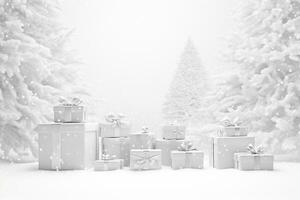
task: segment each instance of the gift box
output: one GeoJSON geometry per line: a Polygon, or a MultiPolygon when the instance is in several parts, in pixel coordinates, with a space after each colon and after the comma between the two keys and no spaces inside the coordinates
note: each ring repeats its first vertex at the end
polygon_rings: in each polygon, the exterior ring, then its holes
{"type": "Polygon", "coordinates": [[[102,159],[104,160],[99,160],[95,161],[94,170],[97,171],[107,171],[118,170],[123,168],[123,159],[102,159]]]}
{"type": "Polygon", "coordinates": [[[185,133],[186,127],[181,125],[174,125],[170,124],[172,125],[166,125],[162,127],[162,138],[165,139],[179,139],[177,140],[185,139],[185,133]]]}
{"type": "Polygon", "coordinates": [[[171,164],[171,151],[176,150],[183,144],[191,142],[187,140],[172,140],[158,139],[160,140],[156,140],[155,145],[155,149],[161,149],[162,151],[162,165],[170,166],[171,164]]]}
{"type": "Polygon", "coordinates": [[[179,147],[177,151],[171,151],[171,166],[173,169],[192,168],[201,169],[203,168],[203,164],[204,154],[203,152],[196,150],[198,149],[193,148],[193,144],[191,142],[189,143],[184,143],[179,147]]]}
{"type": "Polygon", "coordinates": [[[129,166],[130,156],[129,139],[125,137],[122,137],[118,138],[102,138],[102,153],[108,155],[109,159],[123,159],[124,161],[124,166],[129,166]]]}
{"type": "Polygon", "coordinates": [[[132,149],[130,152],[130,169],[133,170],[148,170],[161,169],[161,150],[155,149],[132,149]]]}
{"type": "Polygon", "coordinates": [[[41,124],[37,126],[36,130],[38,133],[39,155],[39,169],[54,170],[71,170],[84,169],[92,167],[97,156],[96,154],[97,148],[97,124],[89,123],[58,123],[54,124],[41,124]]]}
{"type": "Polygon", "coordinates": [[[150,133],[147,128],[143,128],[141,132],[135,133],[133,133],[129,134],[129,139],[130,149],[152,149],[154,145],[155,141],[155,139],[153,133],[150,133]]]}
{"type": "Polygon", "coordinates": [[[131,129],[129,122],[125,121],[124,118],[126,118],[122,115],[119,115],[111,114],[107,116],[106,115],[105,120],[107,121],[99,123],[99,132],[101,137],[127,137],[130,131],[130,127],[131,129]]]}
{"type": "Polygon", "coordinates": [[[223,127],[220,130],[220,136],[228,137],[243,136],[247,136],[248,132],[248,128],[247,127],[242,125],[242,122],[237,119],[233,120],[225,119],[222,123],[223,127]]]}
{"type": "Polygon", "coordinates": [[[270,154],[266,154],[262,152],[264,151],[259,148],[255,149],[251,144],[248,148],[249,152],[247,153],[235,153],[234,156],[234,160],[235,168],[241,170],[273,170],[274,156],[270,154]]]}
{"type": "Polygon", "coordinates": [[[210,155],[209,157],[210,161],[210,165],[215,168],[221,169],[230,168],[234,168],[234,154],[236,153],[243,152],[247,152],[247,149],[250,144],[254,145],[255,143],[255,137],[245,136],[240,137],[236,136],[238,137],[213,137],[211,140],[210,155]]]}

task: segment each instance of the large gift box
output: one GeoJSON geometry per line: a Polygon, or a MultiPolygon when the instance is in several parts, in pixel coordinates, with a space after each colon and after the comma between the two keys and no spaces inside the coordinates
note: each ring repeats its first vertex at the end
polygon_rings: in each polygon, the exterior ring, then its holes
{"type": "Polygon", "coordinates": [[[99,132],[101,137],[127,137],[130,131],[130,126],[129,122],[125,121],[124,118],[126,118],[122,115],[120,114],[116,115],[114,114],[110,114],[105,117],[105,120],[107,121],[99,123],[99,132]]]}
{"type": "Polygon", "coordinates": [[[97,171],[109,171],[121,169],[123,168],[123,159],[101,159],[103,160],[99,160],[95,161],[94,170],[97,171]]]}
{"type": "Polygon", "coordinates": [[[171,125],[166,125],[162,127],[162,138],[165,139],[185,139],[185,135],[186,127],[182,125],[178,125],[170,124],[171,125]]]}
{"type": "Polygon", "coordinates": [[[132,149],[130,152],[130,169],[135,170],[146,170],[161,169],[161,150],[155,149],[132,149]]]}
{"type": "Polygon", "coordinates": [[[147,128],[143,128],[142,131],[137,133],[133,133],[129,134],[129,139],[130,149],[152,149],[154,145],[155,141],[154,134],[149,132],[147,128]]]}
{"type": "Polygon", "coordinates": [[[191,148],[193,146],[189,145],[181,145],[183,146],[176,151],[171,151],[171,165],[172,169],[192,168],[201,169],[203,168],[204,158],[204,153],[201,151],[196,150],[191,148]]]}
{"type": "Polygon", "coordinates": [[[61,104],[53,107],[54,115],[54,122],[61,123],[80,123],[85,121],[86,119],[86,110],[85,106],[78,105],[82,102],[82,101],[76,98],[73,98],[72,101],[68,102],[65,100],[61,101],[61,104]]]}
{"type": "Polygon", "coordinates": [[[235,153],[234,158],[234,160],[235,168],[241,170],[273,170],[274,156],[270,154],[266,154],[261,151],[254,149],[254,147],[250,145],[249,148],[249,152],[247,153],[235,153]]]}
{"type": "Polygon", "coordinates": [[[103,154],[107,155],[110,159],[123,159],[124,161],[124,166],[129,166],[130,152],[129,143],[129,139],[125,137],[122,137],[118,138],[102,138],[102,150],[103,154]]]}
{"type": "Polygon", "coordinates": [[[38,133],[39,155],[39,169],[56,170],[70,170],[83,169],[92,167],[96,158],[97,144],[97,124],[91,123],[58,123],[54,124],[41,124],[35,129],[38,133]]]}
{"type": "Polygon", "coordinates": [[[239,136],[235,137],[212,137],[211,141],[210,154],[210,165],[215,168],[221,169],[230,168],[234,168],[234,154],[236,153],[243,152],[247,152],[247,149],[250,144],[254,145],[255,141],[255,137],[245,136],[237,137],[239,136]]]}
{"type": "Polygon", "coordinates": [[[157,139],[155,143],[155,149],[161,149],[162,151],[162,164],[168,166],[172,165],[171,164],[171,151],[176,150],[183,144],[191,142],[187,140],[173,140],[157,139]]]}
{"type": "Polygon", "coordinates": [[[247,136],[248,132],[248,128],[245,126],[241,124],[243,123],[237,120],[234,120],[232,121],[228,119],[227,119],[222,122],[223,126],[220,130],[220,136],[228,137],[241,136],[247,136]]]}

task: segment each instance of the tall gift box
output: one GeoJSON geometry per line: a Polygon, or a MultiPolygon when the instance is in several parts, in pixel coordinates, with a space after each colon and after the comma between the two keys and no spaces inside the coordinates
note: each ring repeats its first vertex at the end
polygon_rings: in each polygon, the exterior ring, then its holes
{"type": "Polygon", "coordinates": [[[105,122],[103,122],[99,123],[99,132],[101,137],[127,137],[130,131],[130,123],[124,119],[126,117],[120,114],[116,115],[114,114],[110,114],[105,117],[105,122]]]}
{"type": "Polygon", "coordinates": [[[183,144],[191,142],[187,140],[171,140],[157,139],[155,143],[155,149],[161,149],[162,151],[162,165],[170,166],[171,164],[171,151],[176,150],[183,144]]]}
{"type": "Polygon", "coordinates": [[[97,124],[91,123],[58,123],[54,124],[41,124],[35,129],[38,133],[39,155],[39,169],[54,170],[69,170],[84,169],[92,167],[96,159],[97,143],[97,124]]]}
{"type": "Polygon", "coordinates": [[[168,125],[166,125],[162,127],[162,138],[165,139],[179,139],[177,140],[185,139],[185,135],[186,127],[182,125],[170,124],[168,125]]]}
{"type": "Polygon", "coordinates": [[[133,170],[148,170],[161,169],[161,150],[155,149],[132,149],[130,153],[130,169],[133,170]]]}
{"type": "Polygon", "coordinates": [[[171,165],[172,169],[192,168],[197,169],[201,169],[203,168],[204,158],[204,153],[201,151],[194,149],[190,148],[193,146],[189,144],[187,145],[182,145],[182,147],[175,151],[171,151],[171,165]]]}
{"type": "Polygon", "coordinates": [[[83,103],[81,102],[83,101],[77,98],[73,98],[72,100],[60,99],[60,105],[55,106],[53,107],[54,117],[54,122],[61,123],[80,123],[85,121],[86,119],[86,107],[79,104],[83,103]]]}
{"type": "Polygon", "coordinates": [[[124,166],[129,166],[130,151],[129,144],[129,139],[125,137],[121,137],[117,138],[102,138],[102,150],[103,154],[105,154],[111,159],[123,159],[124,161],[124,166]]]}
{"type": "Polygon", "coordinates": [[[150,132],[149,132],[147,128],[143,128],[141,132],[135,133],[133,133],[129,134],[129,141],[130,149],[152,149],[154,145],[154,139],[155,141],[154,134],[150,132]]]}
{"type": "Polygon", "coordinates": [[[212,137],[211,141],[210,154],[210,165],[215,168],[221,169],[230,168],[234,168],[234,154],[237,153],[242,152],[246,152],[248,147],[250,144],[254,145],[255,143],[255,139],[254,137],[246,136],[240,136],[242,137],[235,136],[237,137],[212,137]]]}
{"type": "Polygon", "coordinates": [[[248,153],[244,152],[245,153],[235,153],[234,158],[234,160],[235,168],[241,170],[273,170],[274,156],[271,154],[264,154],[262,150],[256,149],[252,146],[251,145],[248,147],[249,151],[248,153]]]}

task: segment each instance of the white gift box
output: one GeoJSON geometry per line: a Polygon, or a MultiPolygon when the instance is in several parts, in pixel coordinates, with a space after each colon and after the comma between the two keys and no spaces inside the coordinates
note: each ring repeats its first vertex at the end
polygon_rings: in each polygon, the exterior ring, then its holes
{"type": "Polygon", "coordinates": [[[39,153],[39,169],[54,170],[69,170],[84,169],[92,167],[97,156],[96,154],[97,148],[97,124],[89,123],[57,123],[55,124],[41,124],[35,129],[38,133],[39,153]]]}
{"type": "Polygon", "coordinates": [[[223,127],[221,131],[221,135],[227,137],[243,136],[247,136],[248,132],[248,128],[245,126],[230,126],[226,127],[223,127]]]}
{"type": "Polygon", "coordinates": [[[130,152],[130,169],[133,170],[148,170],[161,169],[161,150],[155,149],[132,149],[130,152]]]}
{"type": "Polygon", "coordinates": [[[154,145],[155,141],[154,135],[151,133],[147,132],[147,133],[140,132],[138,133],[133,133],[129,134],[129,139],[130,149],[152,149],[154,145]]]}
{"type": "Polygon", "coordinates": [[[162,138],[165,139],[179,139],[177,140],[185,139],[185,135],[186,127],[182,125],[166,125],[162,127],[162,138]]]}
{"type": "Polygon", "coordinates": [[[204,157],[204,153],[201,151],[193,150],[189,150],[191,151],[171,151],[171,165],[172,169],[193,168],[196,169],[202,169],[203,167],[204,157]]]}
{"type": "Polygon", "coordinates": [[[86,110],[85,106],[68,106],[58,105],[60,106],[55,106],[53,107],[54,115],[54,122],[61,123],[80,123],[85,121],[86,119],[86,110]]]}
{"type": "Polygon", "coordinates": [[[273,170],[274,156],[270,154],[261,154],[241,153],[235,153],[234,158],[234,160],[235,168],[241,170],[273,170]]]}
{"type": "Polygon", "coordinates": [[[121,138],[102,138],[102,152],[106,155],[111,159],[123,159],[124,161],[124,166],[129,166],[130,157],[129,138],[123,137],[119,137],[121,138]]]}
{"type": "Polygon", "coordinates": [[[191,142],[188,140],[173,140],[157,139],[155,143],[155,149],[161,149],[162,151],[162,165],[170,166],[171,164],[171,151],[176,150],[183,144],[186,144],[191,142]]]}
{"type": "Polygon", "coordinates": [[[247,149],[249,145],[254,145],[255,143],[255,138],[253,137],[245,136],[237,137],[213,137],[211,140],[210,155],[209,157],[210,161],[210,165],[215,168],[221,169],[230,168],[234,168],[234,154],[237,153],[241,152],[245,152],[249,151],[247,149]]]}
{"type": "Polygon", "coordinates": [[[101,122],[103,123],[99,123],[99,132],[101,137],[127,137],[129,133],[131,128],[129,123],[125,123],[117,124],[106,122],[101,122]]]}
{"type": "Polygon", "coordinates": [[[123,168],[123,159],[110,159],[106,160],[106,159],[104,160],[99,160],[95,161],[94,170],[97,171],[107,171],[118,170],[123,168]]]}

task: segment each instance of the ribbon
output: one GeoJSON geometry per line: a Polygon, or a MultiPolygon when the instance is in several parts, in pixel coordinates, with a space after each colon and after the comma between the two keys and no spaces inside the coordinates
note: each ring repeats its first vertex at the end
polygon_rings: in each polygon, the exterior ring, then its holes
{"type": "Polygon", "coordinates": [[[186,143],[182,143],[178,148],[179,151],[185,151],[185,152],[189,151],[193,151],[198,150],[196,148],[192,148],[193,146],[194,145],[190,142],[186,143]]]}
{"type": "Polygon", "coordinates": [[[140,159],[136,160],[135,159],[135,164],[139,170],[144,169],[149,169],[150,167],[151,166],[157,163],[159,161],[156,159],[155,158],[161,155],[157,154],[159,155],[148,156],[146,151],[143,151],[144,155],[142,156],[135,154],[131,154],[131,155],[136,157],[140,159]]]}
{"type": "Polygon", "coordinates": [[[78,106],[83,102],[80,98],[74,97],[70,100],[66,99],[67,98],[60,97],[59,102],[62,106],[78,106]]]}
{"type": "Polygon", "coordinates": [[[249,147],[247,148],[250,153],[253,154],[262,154],[264,151],[262,146],[255,147],[251,144],[247,146],[249,147]]]}
{"type": "Polygon", "coordinates": [[[222,125],[225,127],[238,127],[242,125],[242,121],[241,121],[237,118],[233,119],[235,120],[225,119],[222,121],[222,125]]]}
{"type": "Polygon", "coordinates": [[[113,114],[112,113],[108,114],[106,117],[105,115],[105,120],[110,123],[111,123],[113,127],[120,127],[124,124],[126,123],[122,120],[126,117],[122,114],[113,114]]]}
{"type": "Polygon", "coordinates": [[[144,134],[149,133],[149,128],[147,127],[142,127],[142,133],[144,134]]]}

